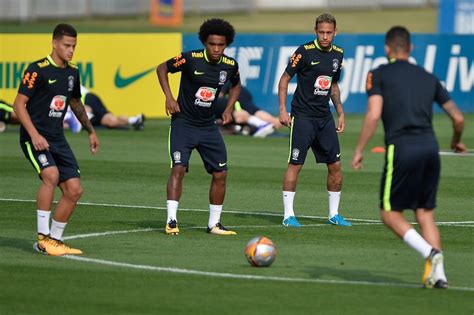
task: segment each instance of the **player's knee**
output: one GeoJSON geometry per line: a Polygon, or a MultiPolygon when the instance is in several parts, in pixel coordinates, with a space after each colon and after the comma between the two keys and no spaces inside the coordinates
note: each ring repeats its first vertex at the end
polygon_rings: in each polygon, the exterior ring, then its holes
{"type": "Polygon", "coordinates": [[[67,198],[73,201],[78,201],[82,195],[84,191],[83,187],[80,185],[75,185],[71,187],[69,187],[66,191],[67,198]]]}
{"type": "Polygon", "coordinates": [[[44,185],[55,187],[58,185],[59,181],[59,173],[57,169],[51,168],[47,168],[42,171],[41,174],[42,181],[44,185]]]}
{"type": "Polygon", "coordinates": [[[172,168],[171,172],[171,176],[175,178],[176,179],[182,179],[184,176],[186,172],[186,167],[180,165],[176,165],[172,168]]]}
{"type": "Polygon", "coordinates": [[[327,164],[328,170],[330,174],[336,175],[341,173],[341,165],[340,161],[335,162],[330,164],[327,164]]]}
{"type": "Polygon", "coordinates": [[[223,171],[219,172],[213,172],[212,177],[213,175],[213,180],[219,182],[225,182],[226,180],[227,175],[227,171],[223,171]]]}

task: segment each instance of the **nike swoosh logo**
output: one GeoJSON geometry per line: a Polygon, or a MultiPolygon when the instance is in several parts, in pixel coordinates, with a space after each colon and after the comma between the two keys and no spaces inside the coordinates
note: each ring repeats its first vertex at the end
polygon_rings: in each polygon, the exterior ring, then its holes
{"type": "Polygon", "coordinates": [[[196,70],[194,72],[195,75],[202,75],[206,72],[200,72],[196,70]]]}
{"type": "Polygon", "coordinates": [[[219,163],[219,167],[222,167],[226,165],[228,163],[219,163]]]}
{"type": "Polygon", "coordinates": [[[338,159],[341,155],[341,153],[338,153],[336,156],[338,159]]]}
{"type": "Polygon", "coordinates": [[[50,78],[48,81],[49,84],[53,84],[58,80],[55,79],[51,80],[50,78]]]}
{"type": "Polygon", "coordinates": [[[116,87],[118,88],[122,88],[126,87],[131,84],[140,79],[155,69],[155,67],[146,70],[133,75],[132,76],[124,77],[120,74],[120,65],[117,69],[115,76],[114,82],[116,87]]]}
{"type": "Polygon", "coordinates": [[[319,61],[313,61],[312,60],[311,65],[316,65],[320,63],[319,61]]]}

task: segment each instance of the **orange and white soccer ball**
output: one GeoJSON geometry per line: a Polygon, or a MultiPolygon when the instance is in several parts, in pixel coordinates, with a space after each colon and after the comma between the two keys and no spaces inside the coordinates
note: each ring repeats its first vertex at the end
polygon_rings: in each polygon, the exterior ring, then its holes
{"type": "Polygon", "coordinates": [[[252,266],[259,267],[267,267],[271,265],[274,261],[276,257],[277,251],[275,246],[271,240],[263,236],[259,236],[254,238],[250,240],[245,248],[244,252],[247,259],[252,266]]]}

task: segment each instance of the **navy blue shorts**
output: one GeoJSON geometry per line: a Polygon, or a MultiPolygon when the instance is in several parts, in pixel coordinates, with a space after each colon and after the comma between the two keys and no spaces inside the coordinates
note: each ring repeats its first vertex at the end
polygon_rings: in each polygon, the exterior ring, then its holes
{"type": "Polygon", "coordinates": [[[30,140],[19,141],[24,154],[26,157],[36,170],[41,178],[41,170],[51,166],[55,166],[58,168],[60,177],[59,182],[63,182],[71,178],[80,178],[80,170],[76,159],[69,145],[66,140],[56,141],[48,140],[49,146],[49,150],[40,151],[36,151],[30,140]]]}
{"type": "Polygon", "coordinates": [[[88,93],[86,96],[84,101],[85,105],[86,105],[90,106],[94,115],[90,120],[92,125],[95,126],[100,126],[101,124],[101,119],[109,112],[105,106],[102,101],[96,94],[92,93],[88,93]]]}
{"type": "Polygon", "coordinates": [[[176,119],[171,122],[169,137],[169,152],[171,160],[171,167],[179,165],[189,168],[189,162],[193,149],[196,149],[200,155],[206,170],[209,173],[223,171],[227,171],[227,154],[225,144],[217,125],[207,126],[194,126],[187,124],[183,119],[176,119]]]}
{"type": "Polygon", "coordinates": [[[340,160],[340,148],[334,121],[331,115],[324,118],[311,120],[293,117],[290,135],[290,149],[288,163],[296,165],[300,165],[304,164],[307,154],[309,148],[311,148],[316,159],[316,163],[323,163],[330,164],[340,160]]]}
{"type": "Polygon", "coordinates": [[[411,209],[416,210],[417,208],[434,209],[436,206],[436,197],[440,174],[440,165],[439,150],[436,141],[416,142],[404,141],[403,143],[391,144],[387,146],[384,169],[381,180],[380,195],[380,208],[386,211],[402,211],[405,209],[411,209]]]}

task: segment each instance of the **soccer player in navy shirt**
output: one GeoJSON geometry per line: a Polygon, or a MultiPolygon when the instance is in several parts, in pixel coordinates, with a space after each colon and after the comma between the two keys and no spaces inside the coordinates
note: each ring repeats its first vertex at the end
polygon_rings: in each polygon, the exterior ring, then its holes
{"type": "Polygon", "coordinates": [[[325,163],[328,169],[327,186],[329,200],[328,223],[341,226],[351,226],[350,222],[345,220],[338,212],[342,183],[342,178],[340,158],[340,150],[337,133],[344,132],[344,116],[338,83],[343,59],[343,50],[332,43],[336,33],[336,19],[332,15],[325,13],[316,18],[314,30],[317,38],[312,41],[298,47],[290,59],[289,63],[279,81],[279,119],[282,124],[291,128],[290,137],[290,149],[287,169],[283,180],[284,226],[295,227],[301,227],[294,214],[293,204],[298,176],[304,164],[308,150],[311,148],[315,156],[317,163],[325,163]],[[295,73],[297,77],[297,87],[291,103],[291,116],[287,113],[286,104],[288,85],[295,73]],[[337,128],[335,124],[329,106],[330,98],[333,103],[339,117],[337,128]]]}
{"type": "Polygon", "coordinates": [[[352,162],[353,169],[361,169],[364,148],[376,130],[378,121],[382,118],[385,134],[386,155],[380,190],[380,212],[382,220],[394,233],[425,258],[425,270],[421,281],[425,287],[447,288],[448,284],[444,269],[440,235],[434,219],[434,212],[440,173],[440,165],[439,150],[432,125],[432,103],[437,102],[453,121],[453,134],[451,147],[455,152],[464,153],[468,151],[461,140],[464,124],[464,117],[437,78],[420,67],[407,62],[412,49],[410,34],[405,27],[395,26],[388,31],[385,38],[385,50],[390,62],[368,73],[366,85],[368,96],[367,111],[352,162]],[[411,209],[415,211],[415,215],[423,236],[418,233],[403,215],[403,209],[411,209]]]}
{"type": "Polygon", "coordinates": [[[227,22],[221,19],[209,19],[200,26],[199,37],[205,48],[203,49],[185,52],[157,66],[157,73],[160,84],[166,98],[166,113],[171,116],[171,123],[169,135],[169,151],[172,167],[167,186],[167,219],[164,232],[169,235],[175,235],[179,233],[177,221],[177,210],[182,191],[182,180],[189,167],[189,160],[192,152],[195,148],[202,158],[206,170],[212,177],[209,195],[210,211],[207,231],[212,234],[223,235],[232,235],[237,234],[223,227],[220,220],[226,188],[227,166],[227,155],[225,145],[217,125],[213,107],[222,88],[227,81],[231,82],[227,107],[222,116],[223,125],[232,121],[232,112],[234,104],[238,98],[241,86],[237,62],[224,54],[224,49],[233,42],[235,34],[234,28],[227,22]],[[169,86],[168,73],[181,72],[181,80],[177,101],[173,95],[169,86]]]}
{"type": "Polygon", "coordinates": [[[90,151],[95,154],[99,147],[99,142],[94,129],[88,119],[81,100],[79,74],[75,65],[71,63],[76,46],[77,38],[77,31],[69,24],[58,24],[53,31],[52,51],[50,55],[30,64],[24,73],[14,104],[14,109],[21,124],[20,133],[20,145],[26,157],[38,173],[42,182],[37,195],[37,217],[38,241],[35,245],[35,249],[43,253],[56,256],[67,254],[82,254],[80,250],[68,247],[62,241],[62,236],[67,223],[75,208],[77,203],[83,192],[81,184],[79,167],[74,155],[65,138],[63,127],[63,119],[69,104],[77,117],[89,134],[90,151]],[[62,193],[50,225],[51,209],[55,190],[58,185],[62,193]]]}

